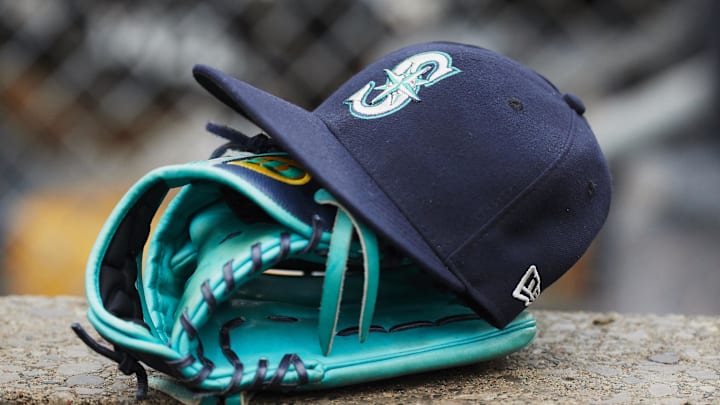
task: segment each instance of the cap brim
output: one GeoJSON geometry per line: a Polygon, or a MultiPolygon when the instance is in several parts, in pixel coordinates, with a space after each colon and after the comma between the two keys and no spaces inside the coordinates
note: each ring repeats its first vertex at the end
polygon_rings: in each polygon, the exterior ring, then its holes
{"type": "Polygon", "coordinates": [[[203,87],[224,103],[245,116],[269,135],[299,162],[325,187],[354,214],[444,282],[446,286],[458,292],[465,292],[465,286],[442,262],[395,204],[345,148],[317,115],[232,77],[216,69],[198,64],[193,70],[194,77],[203,87]]]}

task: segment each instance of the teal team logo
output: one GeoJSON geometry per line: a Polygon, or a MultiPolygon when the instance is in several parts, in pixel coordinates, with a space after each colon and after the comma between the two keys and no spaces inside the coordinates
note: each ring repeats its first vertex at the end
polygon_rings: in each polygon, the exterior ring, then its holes
{"type": "Polygon", "coordinates": [[[413,101],[421,101],[420,94],[423,87],[429,87],[444,79],[461,72],[458,68],[452,66],[452,58],[445,52],[424,52],[410,57],[402,61],[392,69],[384,69],[386,80],[385,84],[376,87],[376,83],[371,81],[344,101],[343,103],[349,106],[350,113],[359,118],[366,119],[374,119],[384,117],[399,111],[413,101]]]}

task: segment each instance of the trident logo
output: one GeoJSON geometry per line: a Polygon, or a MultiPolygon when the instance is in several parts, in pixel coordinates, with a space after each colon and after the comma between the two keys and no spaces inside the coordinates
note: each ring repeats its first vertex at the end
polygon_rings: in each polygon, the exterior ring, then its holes
{"type": "Polygon", "coordinates": [[[424,52],[405,59],[392,69],[384,69],[386,80],[385,84],[376,87],[376,83],[372,80],[359,90],[346,99],[343,103],[349,106],[350,113],[358,118],[367,119],[377,119],[395,113],[406,106],[412,101],[421,101],[419,93],[422,88],[431,86],[439,81],[461,72],[458,68],[452,66],[452,58],[444,52],[424,52]],[[369,94],[379,91],[368,103],[369,94]]]}

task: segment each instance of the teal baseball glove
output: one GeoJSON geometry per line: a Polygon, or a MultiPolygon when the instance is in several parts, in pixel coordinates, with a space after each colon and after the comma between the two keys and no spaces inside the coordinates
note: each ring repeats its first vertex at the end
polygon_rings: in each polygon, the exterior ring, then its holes
{"type": "Polygon", "coordinates": [[[121,372],[138,375],[138,398],[147,394],[147,376],[141,362],[169,376],[169,380],[204,399],[231,398],[242,392],[258,390],[322,389],[477,362],[510,353],[529,345],[535,334],[535,319],[526,311],[502,330],[491,326],[451,293],[436,285],[426,273],[379,238],[284,153],[270,153],[228,157],[159,168],[146,175],[128,191],[108,219],[93,249],[87,266],[86,283],[89,322],[114,349],[105,347],[91,338],[77,323],[72,326],[80,338],[99,353],[118,362],[121,372]],[[151,222],[170,189],[179,189],[151,231],[151,222]]]}

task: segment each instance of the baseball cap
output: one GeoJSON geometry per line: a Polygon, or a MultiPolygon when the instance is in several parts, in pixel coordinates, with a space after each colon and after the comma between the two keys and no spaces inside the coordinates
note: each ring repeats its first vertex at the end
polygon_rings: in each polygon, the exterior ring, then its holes
{"type": "Polygon", "coordinates": [[[610,206],[611,180],[607,163],[584,116],[584,103],[571,94],[564,94],[540,74],[504,56],[476,46],[444,42],[433,42],[409,46],[385,55],[349,79],[312,112],[263,91],[208,66],[197,65],[192,72],[197,81],[213,95],[260,127],[308,170],[325,187],[354,214],[413,259],[446,288],[465,298],[468,304],[497,328],[508,324],[580,258],[604,223],[610,206]]]}

